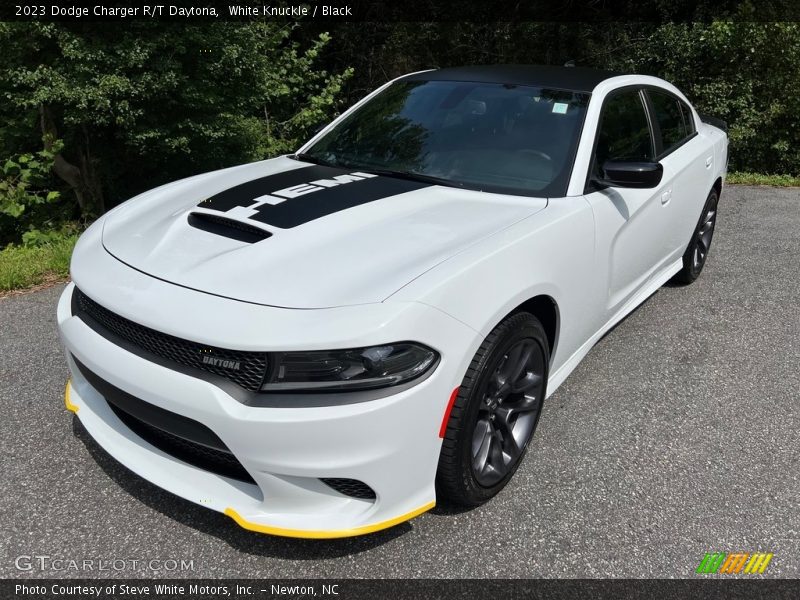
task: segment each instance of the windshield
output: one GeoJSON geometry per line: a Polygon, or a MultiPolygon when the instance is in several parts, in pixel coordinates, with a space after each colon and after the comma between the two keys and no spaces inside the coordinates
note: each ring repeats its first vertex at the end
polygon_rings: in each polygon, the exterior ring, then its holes
{"type": "Polygon", "coordinates": [[[544,197],[564,196],[589,95],[581,93],[504,84],[443,81],[401,81],[390,86],[349,115],[298,158],[338,166],[427,179],[441,184],[486,191],[544,197]]]}

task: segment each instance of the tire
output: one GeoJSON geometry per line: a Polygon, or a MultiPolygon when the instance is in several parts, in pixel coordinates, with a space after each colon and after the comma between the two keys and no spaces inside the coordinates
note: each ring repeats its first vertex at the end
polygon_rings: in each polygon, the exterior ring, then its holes
{"type": "Polygon", "coordinates": [[[445,433],[439,460],[436,482],[438,497],[452,503],[470,507],[481,505],[501,491],[511,478],[521,462],[536,428],[546,390],[549,360],[549,348],[545,331],[537,318],[526,312],[517,312],[506,318],[486,338],[476,353],[464,377],[453,405],[445,433]]]}
{"type": "Polygon", "coordinates": [[[681,284],[688,285],[695,281],[702,271],[709,253],[717,219],[718,195],[716,189],[712,189],[707,198],[699,219],[682,259],[683,265],[680,271],[673,277],[673,281],[681,284]]]}

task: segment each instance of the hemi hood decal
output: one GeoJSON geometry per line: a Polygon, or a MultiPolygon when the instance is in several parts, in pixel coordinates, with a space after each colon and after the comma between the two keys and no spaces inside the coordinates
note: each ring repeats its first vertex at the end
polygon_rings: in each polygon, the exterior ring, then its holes
{"type": "Polygon", "coordinates": [[[284,156],[274,159],[209,173],[157,188],[103,216],[103,245],[110,254],[137,270],[178,285],[252,303],[291,308],[321,308],[381,302],[405,284],[468,247],[545,208],[547,199],[501,195],[421,183],[363,172],[308,165],[284,156]],[[217,226],[235,230],[238,224],[251,239],[215,232],[217,226]],[[256,237],[262,229],[267,235],[256,237]]]}
{"type": "Polygon", "coordinates": [[[199,208],[218,211],[228,217],[240,220],[249,219],[284,229],[291,228],[333,213],[384,198],[427,187],[431,184],[379,176],[368,173],[316,165],[266,176],[245,182],[213,195],[199,204],[199,208]]]}

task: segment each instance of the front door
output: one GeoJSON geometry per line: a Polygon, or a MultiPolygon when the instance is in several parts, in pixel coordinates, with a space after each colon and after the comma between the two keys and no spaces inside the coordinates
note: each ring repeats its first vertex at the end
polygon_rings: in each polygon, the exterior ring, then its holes
{"type": "MultiPolygon", "coordinates": [[[[598,264],[598,276],[607,291],[605,302],[608,319],[646,283],[655,270],[662,265],[672,250],[667,220],[668,198],[662,197],[669,188],[669,181],[662,181],[656,188],[642,189],[598,186],[590,182],[586,197],[592,208],[595,220],[598,264]]],[[[603,105],[591,170],[593,177],[602,178],[602,165],[608,160],[653,161],[656,154],[652,131],[645,108],[643,92],[637,88],[624,88],[607,96],[603,105]]]]}

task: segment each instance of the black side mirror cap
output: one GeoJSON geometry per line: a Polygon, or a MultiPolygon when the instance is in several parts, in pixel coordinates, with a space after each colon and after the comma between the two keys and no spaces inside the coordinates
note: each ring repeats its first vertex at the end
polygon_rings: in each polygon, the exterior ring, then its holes
{"type": "Polygon", "coordinates": [[[623,161],[609,160],[604,163],[602,168],[605,175],[599,182],[604,185],[614,187],[639,188],[654,188],[660,183],[663,175],[663,167],[659,162],[645,161],[623,161]]]}

